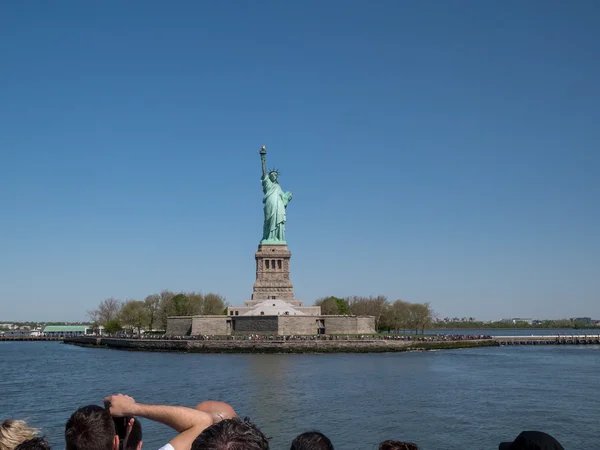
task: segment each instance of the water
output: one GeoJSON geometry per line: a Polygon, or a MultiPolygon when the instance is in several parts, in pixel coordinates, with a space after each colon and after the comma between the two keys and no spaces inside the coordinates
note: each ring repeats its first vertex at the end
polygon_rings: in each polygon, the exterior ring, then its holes
{"type": "Polygon", "coordinates": [[[539,329],[534,328],[524,329],[509,329],[440,329],[426,330],[424,334],[444,334],[457,335],[470,334],[496,336],[554,336],[559,335],[563,336],[582,335],[600,335],[600,328],[590,329],[539,329]]]}
{"type": "MultiPolygon", "coordinates": [[[[311,429],[319,429],[331,437],[336,449],[375,449],[378,442],[385,439],[413,440],[426,450],[496,449],[499,441],[514,438],[522,429],[541,429],[554,435],[569,449],[597,448],[600,437],[600,392],[597,388],[600,371],[600,346],[546,346],[489,348],[401,354],[280,355],[214,355],[124,352],[113,350],[80,348],[53,342],[0,342],[0,419],[11,417],[26,418],[44,430],[55,449],[64,448],[64,423],[77,407],[92,403],[101,404],[104,395],[121,392],[129,394],[141,402],[192,405],[209,398],[230,402],[240,414],[250,416],[272,440],[271,448],[287,450],[295,434],[311,429]]],[[[145,450],[157,449],[175,434],[166,427],[143,420],[145,450]]]]}

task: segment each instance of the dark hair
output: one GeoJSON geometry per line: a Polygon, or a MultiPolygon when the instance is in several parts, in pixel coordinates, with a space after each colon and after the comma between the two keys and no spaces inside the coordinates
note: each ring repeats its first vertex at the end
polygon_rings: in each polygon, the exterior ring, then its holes
{"type": "Polygon", "coordinates": [[[291,445],[291,450],[335,450],[330,440],[323,434],[317,431],[311,431],[313,432],[308,432],[298,435],[293,441],[291,445]]]}
{"type": "Polygon", "coordinates": [[[142,429],[140,421],[132,417],[114,417],[115,434],[119,436],[119,446],[120,450],[136,450],[139,444],[142,440],[142,429]],[[132,428],[128,437],[127,434],[127,425],[132,418],[134,420],[132,428]]]}
{"type": "Polygon", "coordinates": [[[51,450],[50,446],[46,439],[42,437],[36,437],[23,442],[14,449],[17,450],[51,450]]]}
{"type": "Polygon", "coordinates": [[[397,441],[387,440],[382,442],[381,442],[379,446],[379,450],[419,450],[417,445],[413,443],[409,442],[397,441]]]}
{"type": "Polygon", "coordinates": [[[108,410],[96,405],[90,405],[80,408],[74,412],[66,423],[65,432],[66,450],[112,450],[115,433],[115,428],[113,420],[108,410]]]}
{"type": "Polygon", "coordinates": [[[194,441],[190,450],[269,450],[269,445],[268,440],[262,432],[253,424],[247,419],[232,418],[221,421],[205,429],[194,441]]]}

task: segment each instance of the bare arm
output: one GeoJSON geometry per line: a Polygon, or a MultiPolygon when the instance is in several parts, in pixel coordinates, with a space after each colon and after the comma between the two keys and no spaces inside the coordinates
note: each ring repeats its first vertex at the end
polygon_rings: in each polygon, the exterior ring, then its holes
{"type": "Polygon", "coordinates": [[[224,402],[216,401],[205,401],[195,406],[195,409],[201,411],[208,413],[211,416],[213,423],[217,423],[223,420],[230,419],[236,417],[236,413],[232,406],[224,402]]]}
{"type": "Polygon", "coordinates": [[[189,450],[196,437],[206,428],[212,425],[213,422],[211,416],[205,412],[181,406],[153,405],[137,403],[131,397],[120,394],[106,397],[104,401],[106,406],[110,408],[111,415],[115,417],[130,416],[136,416],[145,418],[162,423],[174,429],[180,433],[169,442],[173,446],[175,450],[189,450]]]}

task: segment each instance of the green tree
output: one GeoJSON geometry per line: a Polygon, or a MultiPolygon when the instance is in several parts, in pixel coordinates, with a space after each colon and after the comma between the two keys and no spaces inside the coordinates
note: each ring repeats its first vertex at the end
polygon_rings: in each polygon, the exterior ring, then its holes
{"type": "Polygon", "coordinates": [[[144,301],[144,307],[146,311],[148,322],[149,330],[153,330],[154,325],[156,320],[158,319],[160,303],[160,295],[153,294],[146,297],[144,301]]]}
{"type": "Polygon", "coordinates": [[[172,299],[172,305],[173,315],[178,316],[184,316],[189,315],[190,300],[188,296],[182,293],[180,293],[175,295],[172,299]]]}
{"type": "Polygon", "coordinates": [[[228,304],[223,296],[215,293],[209,293],[204,296],[204,302],[202,312],[202,314],[207,315],[221,315],[226,314],[226,309],[228,306],[228,304]]]}
{"type": "Polygon", "coordinates": [[[333,297],[335,298],[338,309],[338,314],[343,315],[348,315],[349,313],[349,305],[347,300],[343,298],[339,298],[333,297]]]}
{"type": "Polygon", "coordinates": [[[320,306],[323,315],[349,315],[349,307],[347,299],[330,296],[317,299],[314,303],[315,306],[320,306]]]}
{"type": "Polygon", "coordinates": [[[205,301],[204,295],[200,293],[192,292],[190,293],[185,293],[189,300],[187,311],[184,315],[198,315],[203,314],[203,312],[205,301]]]}
{"type": "Polygon", "coordinates": [[[385,331],[390,332],[395,329],[396,329],[393,318],[393,305],[388,303],[385,307],[379,323],[379,331],[381,332],[385,331]]]}
{"type": "Polygon", "coordinates": [[[422,334],[424,334],[424,330],[430,327],[433,321],[433,312],[429,304],[430,303],[412,303],[409,308],[411,310],[412,324],[416,332],[420,329],[422,334]]]}
{"type": "Polygon", "coordinates": [[[129,300],[123,304],[119,315],[120,321],[123,325],[135,328],[140,335],[141,329],[147,327],[149,322],[147,309],[144,301],[129,300]]]}
{"type": "Polygon", "coordinates": [[[340,314],[339,310],[339,306],[337,302],[337,298],[332,296],[328,297],[317,299],[314,303],[315,306],[321,306],[321,313],[324,315],[336,315],[340,314]]]}
{"type": "Polygon", "coordinates": [[[119,320],[115,318],[116,319],[112,319],[107,322],[106,323],[104,327],[104,332],[112,334],[117,332],[122,331],[123,328],[119,320]]]}
{"type": "Polygon", "coordinates": [[[170,315],[174,315],[172,311],[172,300],[175,295],[174,293],[168,290],[163,290],[159,295],[160,299],[159,306],[157,313],[157,320],[163,330],[166,330],[167,326],[167,317],[170,315]]]}
{"type": "Polygon", "coordinates": [[[389,321],[392,325],[395,330],[404,330],[410,328],[408,324],[409,320],[409,311],[410,303],[402,300],[396,300],[389,309],[390,318],[389,321]]]}

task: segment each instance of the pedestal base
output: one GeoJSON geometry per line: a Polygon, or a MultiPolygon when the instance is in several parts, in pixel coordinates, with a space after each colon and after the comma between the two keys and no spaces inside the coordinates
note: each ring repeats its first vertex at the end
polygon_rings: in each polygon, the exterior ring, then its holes
{"type": "Polygon", "coordinates": [[[290,263],[291,253],[285,244],[261,244],[255,254],[256,266],[256,280],[253,287],[252,301],[275,300],[283,300],[294,303],[293,285],[290,279],[290,263]]]}

